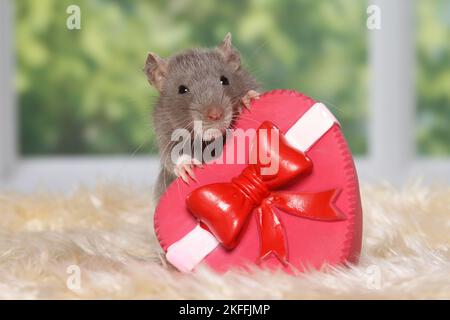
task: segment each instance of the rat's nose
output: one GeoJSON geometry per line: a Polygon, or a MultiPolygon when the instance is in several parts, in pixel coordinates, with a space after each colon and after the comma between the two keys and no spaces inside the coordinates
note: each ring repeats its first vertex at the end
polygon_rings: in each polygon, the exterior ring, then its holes
{"type": "Polygon", "coordinates": [[[217,121],[223,119],[224,113],[223,108],[216,106],[211,106],[207,108],[206,115],[207,119],[211,121],[217,121]]]}

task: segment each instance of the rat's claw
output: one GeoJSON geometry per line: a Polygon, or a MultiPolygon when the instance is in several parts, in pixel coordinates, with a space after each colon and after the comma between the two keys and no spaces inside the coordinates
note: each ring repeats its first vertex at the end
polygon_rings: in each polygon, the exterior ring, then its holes
{"type": "Polygon", "coordinates": [[[250,99],[259,99],[260,97],[260,93],[254,90],[250,90],[249,92],[248,90],[247,97],[248,95],[250,99]]]}
{"type": "Polygon", "coordinates": [[[186,172],[187,171],[181,170],[180,169],[180,173],[179,177],[181,177],[181,178],[185,183],[189,184],[189,178],[186,172]]]}
{"type": "Polygon", "coordinates": [[[195,158],[193,158],[192,161],[193,166],[203,168],[203,166],[202,162],[195,158]]]}
{"type": "Polygon", "coordinates": [[[248,110],[250,110],[250,108],[251,100],[255,99],[255,100],[260,98],[260,93],[254,90],[251,90],[247,92],[247,93],[241,100],[244,107],[248,110]]]}
{"type": "Polygon", "coordinates": [[[202,167],[202,163],[198,160],[197,159],[193,159],[187,156],[182,156],[179,160],[177,164],[174,169],[174,173],[176,176],[181,178],[185,183],[189,184],[189,178],[197,182],[196,178],[195,173],[193,169],[195,167],[202,167]]]}
{"type": "Polygon", "coordinates": [[[189,176],[190,165],[188,164],[181,164],[177,166],[176,166],[174,170],[174,172],[176,176],[181,178],[185,183],[189,184],[189,176]]]}
{"type": "Polygon", "coordinates": [[[195,174],[193,170],[193,165],[186,165],[185,168],[186,173],[188,174],[191,179],[197,182],[195,174]]]}

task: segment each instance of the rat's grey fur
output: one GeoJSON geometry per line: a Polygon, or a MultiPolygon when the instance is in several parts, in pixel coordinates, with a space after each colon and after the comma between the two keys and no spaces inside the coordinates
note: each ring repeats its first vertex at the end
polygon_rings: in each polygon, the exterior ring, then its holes
{"type": "Polygon", "coordinates": [[[192,132],[192,123],[196,120],[203,121],[203,129],[216,128],[222,130],[229,128],[233,121],[242,111],[241,99],[251,90],[258,90],[258,84],[250,74],[242,68],[239,52],[231,46],[231,38],[228,34],[224,41],[219,47],[212,49],[191,49],[175,55],[165,60],[151,54],[147,60],[146,69],[149,81],[153,85],[160,91],[160,96],[154,108],[153,117],[154,127],[161,158],[161,169],[155,191],[155,195],[157,199],[171,182],[175,179],[174,170],[175,165],[171,156],[171,151],[175,143],[171,141],[172,132],[176,129],[186,128],[192,132]],[[212,105],[221,106],[225,112],[223,121],[209,122],[205,116],[206,108],[212,105]],[[179,94],[178,89],[181,84],[190,89],[188,94],[179,94]],[[229,85],[225,86],[220,83],[220,76],[228,77],[229,85]],[[159,81],[154,77],[162,74],[163,78],[159,81]]]}

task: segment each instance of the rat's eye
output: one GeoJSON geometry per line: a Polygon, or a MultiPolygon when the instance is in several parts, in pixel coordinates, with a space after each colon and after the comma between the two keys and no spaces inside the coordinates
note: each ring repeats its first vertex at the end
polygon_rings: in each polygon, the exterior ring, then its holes
{"type": "Polygon", "coordinates": [[[189,90],[186,86],[182,85],[180,87],[179,85],[178,92],[180,94],[184,94],[189,92],[189,90]]]}
{"type": "Polygon", "coordinates": [[[221,76],[220,79],[220,81],[222,85],[229,85],[229,81],[227,77],[223,76],[221,76]]]}

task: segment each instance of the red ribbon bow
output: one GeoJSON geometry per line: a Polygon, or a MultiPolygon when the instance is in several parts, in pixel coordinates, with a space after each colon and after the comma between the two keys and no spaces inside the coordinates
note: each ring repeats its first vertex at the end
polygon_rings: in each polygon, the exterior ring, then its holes
{"type": "MultiPolygon", "coordinates": [[[[203,186],[193,191],[186,199],[187,206],[191,213],[202,222],[225,248],[232,249],[237,246],[241,234],[248,222],[252,212],[256,209],[261,240],[261,247],[260,258],[264,259],[273,252],[283,264],[287,261],[287,249],[284,229],[273,207],[275,207],[287,213],[303,218],[325,221],[336,221],[345,219],[344,215],[333,205],[338,195],[337,189],[314,193],[286,192],[273,191],[287,185],[300,177],[310,174],[312,170],[312,162],[304,153],[290,146],[284,136],[275,125],[269,122],[264,122],[257,131],[255,141],[259,151],[256,157],[256,164],[249,164],[239,176],[232,179],[231,183],[217,183],[203,186]],[[279,170],[263,174],[263,170],[276,163],[279,170]],[[271,161],[267,164],[262,164],[261,155],[266,155],[271,161]],[[278,148],[273,142],[277,142],[278,148]]],[[[252,155],[258,150],[252,148],[252,155]]]]}

